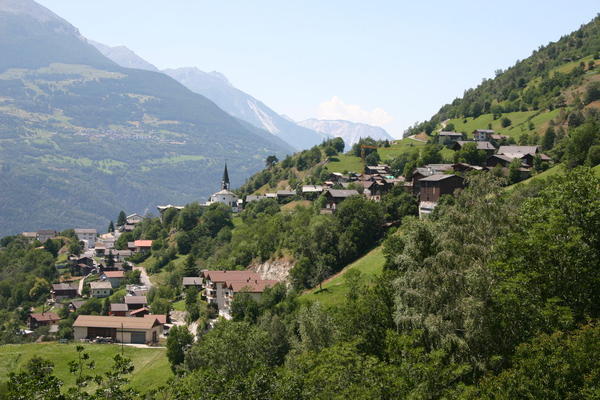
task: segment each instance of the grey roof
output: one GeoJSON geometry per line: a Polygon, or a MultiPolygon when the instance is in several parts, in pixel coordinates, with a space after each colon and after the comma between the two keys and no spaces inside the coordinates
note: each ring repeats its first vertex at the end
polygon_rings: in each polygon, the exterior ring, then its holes
{"type": "Polygon", "coordinates": [[[322,192],[324,189],[322,185],[305,185],[303,186],[302,187],[302,192],[305,193],[322,192]]]}
{"type": "Polygon", "coordinates": [[[457,175],[451,174],[435,174],[424,178],[420,180],[420,182],[427,181],[439,181],[447,179],[457,175]]]}
{"type": "Polygon", "coordinates": [[[198,277],[183,277],[183,285],[186,286],[192,286],[201,285],[202,283],[202,278],[198,277]]]}
{"type": "Polygon", "coordinates": [[[292,196],[296,195],[296,193],[295,191],[287,190],[279,190],[276,192],[277,196],[292,196]]]}
{"type": "Polygon", "coordinates": [[[266,198],[266,196],[262,195],[247,195],[246,198],[246,202],[249,202],[258,201],[266,198]]]}
{"type": "Polygon", "coordinates": [[[492,134],[496,132],[494,130],[486,129],[477,129],[473,132],[486,133],[492,134]]]}
{"type": "Polygon", "coordinates": [[[53,291],[54,290],[77,290],[69,284],[65,283],[58,283],[56,284],[52,284],[53,291]]]}
{"type": "Polygon", "coordinates": [[[127,304],[123,303],[111,303],[110,306],[110,311],[116,312],[123,311],[128,311],[128,307],[127,304]]]}
{"type": "Polygon", "coordinates": [[[463,134],[458,132],[444,131],[443,131],[439,133],[439,136],[461,136],[461,138],[463,134]]]}
{"type": "Polygon", "coordinates": [[[106,281],[93,281],[95,282],[90,282],[90,288],[93,289],[112,289],[112,286],[110,282],[106,281]]]}
{"type": "Polygon", "coordinates": [[[521,154],[523,155],[528,154],[532,154],[532,155],[536,154],[538,150],[538,146],[500,146],[498,150],[498,154],[521,154]]]}
{"type": "Polygon", "coordinates": [[[95,229],[78,228],[74,229],[74,231],[76,234],[82,233],[80,234],[97,234],[97,230],[95,229]]]}
{"type": "Polygon", "coordinates": [[[338,198],[344,198],[359,194],[358,191],[352,189],[350,190],[330,189],[328,189],[328,193],[333,197],[338,198]]]}
{"type": "Polygon", "coordinates": [[[475,143],[478,150],[495,150],[495,147],[488,141],[458,141],[454,143],[458,143],[462,148],[465,144],[471,143],[475,143]]]}
{"type": "Polygon", "coordinates": [[[146,296],[125,296],[124,298],[125,304],[147,304],[147,300],[146,296]]]}
{"type": "Polygon", "coordinates": [[[84,305],[87,302],[84,300],[76,300],[78,301],[73,301],[69,304],[72,304],[75,309],[77,309],[84,305]]]}

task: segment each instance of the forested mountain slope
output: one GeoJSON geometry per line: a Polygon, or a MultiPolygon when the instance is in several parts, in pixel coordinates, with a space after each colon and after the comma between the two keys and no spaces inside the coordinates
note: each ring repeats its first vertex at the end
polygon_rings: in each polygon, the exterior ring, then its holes
{"type": "Polygon", "coordinates": [[[2,0],[0,4],[0,176],[0,235],[19,231],[78,226],[103,227],[121,208],[141,212],[152,211],[157,204],[203,201],[216,190],[225,159],[230,167],[233,184],[240,184],[243,178],[261,167],[267,155],[287,153],[291,148],[277,138],[247,127],[220,109],[208,99],[192,92],[164,74],[120,67],[102,55],[80,35],[75,28],[46,9],[29,0],[20,1],[2,0]]]}

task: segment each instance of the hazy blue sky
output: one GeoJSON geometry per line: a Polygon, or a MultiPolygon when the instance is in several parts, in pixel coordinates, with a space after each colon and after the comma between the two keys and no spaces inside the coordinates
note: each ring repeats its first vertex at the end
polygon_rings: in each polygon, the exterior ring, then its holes
{"type": "Polygon", "coordinates": [[[44,5],[78,27],[84,36],[111,45],[125,45],[159,68],[194,66],[206,71],[216,70],[225,74],[234,85],[261,100],[278,112],[298,120],[311,117],[342,118],[381,125],[396,137],[414,121],[427,119],[443,105],[477,84],[485,77],[492,77],[496,69],[507,67],[531,54],[532,50],[578,28],[600,12],[599,0],[489,1],[426,1],[326,0],[304,1],[276,0],[263,1],[233,0],[38,0],[44,5]]]}

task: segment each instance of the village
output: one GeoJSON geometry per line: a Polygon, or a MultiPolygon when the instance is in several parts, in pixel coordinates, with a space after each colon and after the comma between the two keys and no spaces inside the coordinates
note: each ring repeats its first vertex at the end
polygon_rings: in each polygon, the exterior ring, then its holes
{"type": "MultiPolygon", "coordinates": [[[[76,228],[74,232],[81,247],[79,254],[68,254],[65,262],[56,267],[70,271],[69,278],[52,284],[51,297],[46,304],[52,310],[62,307],[73,313],[81,309],[89,299],[108,299],[118,292],[123,293],[118,302],[111,302],[103,315],[78,315],[72,326],[74,340],[156,346],[165,338],[171,325],[185,325],[186,321],[177,313],[153,314],[146,296],[153,285],[144,268],[135,264],[136,255],[146,255],[152,251],[153,240],[139,239],[126,243],[126,248],[117,249],[116,244],[122,234],[133,231],[146,217],[135,213],[124,217],[109,232],[100,234],[96,229],[76,228]]],[[[214,193],[202,207],[207,207],[213,204],[223,204],[234,213],[240,213],[248,204],[265,199],[272,199],[282,204],[298,199],[312,201],[323,198],[321,214],[333,214],[342,202],[353,196],[361,196],[378,203],[386,193],[398,186],[418,200],[420,218],[431,214],[443,195],[451,195],[465,187],[465,173],[495,170],[506,177],[512,162],[518,161],[518,172],[523,180],[531,175],[535,158],[548,163],[553,160],[540,152],[539,146],[506,145],[507,137],[495,134],[493,130],[475,130],[469,142],[462,133],[441,131],[437,136],[438,143],[456,151],[471,143],[485,155],[477,165],[460,162],[449,164],[428,164],[414,168],[410,177],[392,175],[389,164],[364,165],[364,170],[345,173],[334,172],[321,184],[306,185],[260,194],[253,194],[240,198],[230,188],[229,173],[225,164],[220,191],[214,193]]],[[[234,299],[242,292],[258,300],[263,292],[280,282],[264,278],[253,270],[203,270],[196,276],[184,276],[181,282],[182,293],[194,288],[213,311],[215,318],[231,319],[231,309],[234,299]]],[[[28,318],[28,329],[22,332],[28,334],[41,326],[49,326],[48,335],[56,334],[61,317],[54,311],[46,311],[44,306],[40,312],[32,312],[28,318]]],[[[22,237],[44,243],[60,234],[53,230],[40,230],[36,232],[22,232],[22,237]]],[[[177,212],[185,207],[168,204],[156,206],[161,218],[167,210],[173,209],[177,212]]]]}

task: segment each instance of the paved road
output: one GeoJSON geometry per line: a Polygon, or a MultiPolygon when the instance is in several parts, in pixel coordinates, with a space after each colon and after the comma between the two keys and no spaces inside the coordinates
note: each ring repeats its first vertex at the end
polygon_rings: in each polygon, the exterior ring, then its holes
{"type": "Polygon", "coordinates": [[[83,294],[83,290],[85,279],[91,275],[92,274],[88,274],[79,281],[78,293],[81,297],[83,294]]]}
{"type": "Polygon", "coordinates": [[[140,266],[134,266],[133,269],[135,270],[139,270],[141,274],[140,276],[140,280],[141,284],[145,285],[148,289],[149,291],[153,286],[153,285],[144,267],[140,266]]]}

